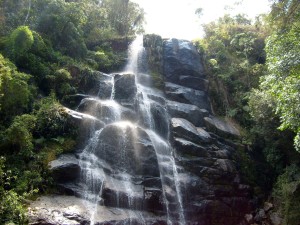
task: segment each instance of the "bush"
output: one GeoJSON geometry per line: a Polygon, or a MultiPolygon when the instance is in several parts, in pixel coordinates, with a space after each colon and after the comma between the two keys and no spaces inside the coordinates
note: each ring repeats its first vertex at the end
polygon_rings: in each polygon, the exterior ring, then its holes
{"type": "Polygon", "coordinates": [[[284,225],[298,225],[300,220],[300,210],[299,212],[300,204],[300,168],[295,164],[286,168],[284,173],[278,177],[277,181],[274,187],[273,196],[280,208],[282,215],[284,219],[284,225]]]}
{"type": "Polygon", "coordinates": [[[20,26],[11,33],[7,42],[7,47],[9,54],[11,57],[14,60],[21,56],[29,50],[34,42],[34,38],[31,30],[26,26],[20,26]]]}
{"type": "Polygon", "coordinates": [[[2,96],[0,99],[1,110],[0,114],[3,119],[3,121],[10,122],[13,116],[19,115],[23,113],[28,110],[29,105],[31,97],[31,91],[28,82],[30,78],[30,75],[17,72],[15,66],[10,61],[6,59],[0,54],[0,78],[1,82],[0,89],[0,96],[2,96]]]}
{"type": "Polygon", "coordinates": [[[24,198],[16,193],[15,191],[11,190],[5,190],[4,187],[8,185],[9,185],[11,177],[10,176],[10,171],[7,171],[5,167],[5,159],[4,157],[0,157],[0,203],[1,201],[0,210],[0,224],[5,224],[9,222],[14,222],[21,225],[22,224],[26,224],[26,210],[22,203],[23,203],[24,198]]]}
{"type": "Polygon", "coordinates": [[[37,104],[37,108],[35,112],[36,113],[37,123],[37,135],[42,137],[49,138],[54,138],[59,136],[68,135],[69,135],[76,131],[74,127],[67,126],[67,121],[68,115],[66,111],[62,105],[57,101],[55,95],[52,93],[50,96],[43,99],[37,104]]]}
{"type": "Polygon", "coordinates": [[[36,125],[36,120],[35,116],[26,114],[23,114],[25,115],[15,117],[12,124],[10,126],[7,130],[6,132],[8,141],[14,151],[18,150],[19,155],[20,153],[24,158],[28,158],[32,156],[33,152],[33,147],[34,147],[32,142],[33,140],[32,132],[36,125]]]}

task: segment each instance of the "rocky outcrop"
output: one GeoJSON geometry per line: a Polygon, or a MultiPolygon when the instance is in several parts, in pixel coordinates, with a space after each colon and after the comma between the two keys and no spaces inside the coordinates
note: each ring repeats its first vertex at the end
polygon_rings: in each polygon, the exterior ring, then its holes
{"type": "Polygon", "coordinates": [[[238,167],[238,162],[234,161],[235,150],[234,145],[225,138],[238,138],[240,135],[238,129],[228,122],[223,121],[211,115],[209,99],[207,94],[208,88],[208,82],[204,76],[203,69],[200,58],[192,44],[182,40],[171,39],[164,42],[164,67],[165,91],[167,100],[168,111],[171,117],[171,136],[177,164],[180,168],[179,173],[179,180],[181,192],[184,193],[182,197],[183,204],[185,208],[185,219],[192,224],[211,225],[227,225],[247,223],[244,217],[246,213],[251,211],[252,207],[251,198],[251,188],[247,185],[241,183],[238,167]]]}
{"type": "Polygon", "coordinates": [[[135,75],[128,73],[123,74],[101,75],[97,84],[100,89],[94,96],[86,95],[81,100],[76,112],[68,110],[73,120],[84,124],[84,120],[90,121],[84,133],[89,137],[78,151],[76,156],[65,155],[51,163],[51,169],[62,193],[70,194],[91,200],[79,200],[74,197],[53,196],[44,198],[32,204],[30,212],[31,224],[89,224],[91,220],[95,224],[168,224],[223,225],[248,225],[256,215],[250,215],[253,206],[251,188],[242,181],[239,162],[235,157],[237,150],[232,140],[239,137],[239,131],[230,123],[212,116],[208,94],[208,82],[205,78],[200,56],[191,42],[176,39],[164,40],[157,36],[151,35],[144,39],[150,71],[145,75],[145,63],[140,74],[135,75]],[[151,87],[157,77],[160,82],[159,90],[151,87]]]}
{"type": "Polygon", "coordinates": [[[209,117],[205,117],[204,119],[207,129],[212,132],[226,138],[238,138],[240,137],[240,133],[238,129],[231,123],[227,121],[216,118],[216,117],[211,116],[209,117]]]}
{"type": "Polygon", "coordinates": [[[78,160],[73,154],[67,154],[61,156],[57,159],[53,161],[51,161],[49,165],[52,172],[52,175],[55,181],[59,183],[62,182],[68,182],[76,180],[79,177],[80,173],[80,166],[78,160]]]}
{"type": "Polygon", "coordinates": [[[187,120],[196,126],[204,126],[204,117],[206,117],[210,114],[209,113],[206,109],[201,109],[198,107],[194,105],[182,103],[174,101],[167,101],[167,108],[169,113],[171,117],[183,118],[187,120]]]}
{"type": "Polygon", "coordinates": [[[208,99],[207,93],[203,91],[197,90],[172,83],[165,83],[165,90],[167,98],[173,101],[176,101],[182,103],[194,105],[200,108],[201,109],[205,109],[209,111],[210,111],[210,107],[208,99]]]}
{"type": "Polygon", "coordinates": [[[163,59],[164,63],[163,67],[164,73],[163,71],[165,77],[168,82],[178,83],[180,76],[185,75],[193,76],[198,77],[203,75],[204,71],[203,66],[201,62],[200,57],[195,47],[191,42],[183,40],[173,39],[169,39],[164,42],[163,59]]]}
{"type": "Polygon", "coordinates": [[[136,96],[137,90],[136,84],[135,81],[135,75],[133,74],[118,74],[114,75],[114,86],[113,91],[115,92],[114,97],[114,99],[124,105],[125,104],[126,106],[131,105],[133,104],[136,96]]]}
{"type": "Polygon", "coordinates": [[[209,134],[204,134],[204,132],[198,132],[197,128],[191,123],[188,121],[182,118],[172,118],[171,121],[172,131],[175,138],[183,138],[189,141],[191,141],[197,144],[198,143],[203,143],[208,142],[210,141],[209,134]]]}
{"type": "Polygon", "coordinates": [[[100,140],[95,147],[97,149],[101,149],[101,151],[95,152],[95,155],[104,160],[111,167],[114,172],[118,172],[119,164],[124,159],[131,159],[134,163],[128,163],[124,162],[125,165],[122,168],[122,170],[126,170],[127,173],[134,175],[152,176],[157,177],[159,176],[158,164],[154,147],[151,141],[149,136],[143,129],[134,127],[129,123],[124,122],[123,124],[115,123],[108,125],[103,129],[98,138],[100,140]]]}
{"type": "Polygon", "coordinates": [[[93,211],[94,205],[85,200],[71,196],[51,195],[53,196],[45,196],[40,198],[31,204],[29,210],[29,225],[83,225],[90,224],[92,219],[93,224],[98,225],[108,225],[127,224],[127,223],[139,225],[140,223],[140,219],[143,218],[146,224],[159,224],[164,225],[166,220],[164,217],[160,217],[150,213],[123,209],[110,208],[98,205],[96,211],[93,211]],[[130,219],[128,219],[128,215],[132,215],[130,219]]]}

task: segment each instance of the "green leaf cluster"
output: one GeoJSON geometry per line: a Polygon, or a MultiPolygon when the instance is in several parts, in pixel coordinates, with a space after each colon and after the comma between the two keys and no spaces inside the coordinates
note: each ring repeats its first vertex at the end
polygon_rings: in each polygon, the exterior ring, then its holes
{"type": "Polygon", "coordinates": [[[283,174],[279,176],[275,185],[273,192],[273,196],[276,202],[276,203],[280,205],[281,214],[284,215],[284,221],[283,225],[295,225],[299,224],[300,218],[300,213],[299,209],[300,205],[300,171],[299,167],[294,164],[285,169],[283,174]]]}
{"type": "Polygon", "coordinates": [[[10,61],[6,59],[0,54],[0,79],[1,83],[0,88],[0,103],[1,107],[0,114],[4,121],[10,122],[13,117],[24,112],[28,110],[31,97],[31,93],[30,88],[28,82],[31,76],[27,74],[18,72],[15,67],[10,61]]]}
{"type": "Polygon", "coordinates": [[[263,22],[263,18],[257,18],[257,22],[253,23],[244,15],[238,15],[234,17],[226,15],[217,20],[208,24],[204,25],[205,37],[201,40],[196,40],[195,43],[200,54],[204,57],[210,83],[210,93],[213,107],[215,112],[221,115],[233,118],[246,127],[249,127],[251,122],[248,111],[247,100],[251,88],[258,86],[259,81],[259,77],[263,75],[266,71],[265,60],[264,41],[267,34],[263,22]]]}
{"type": "Polygon", "coordinates": [[[26,53],[31,47],[34,41],[34,38],[31,30],[26,26],[20,26],[12,32],[7,41],[7,45],[8,51],[11,56],[12,59],[14,59],[18,58],[26,53]]]}

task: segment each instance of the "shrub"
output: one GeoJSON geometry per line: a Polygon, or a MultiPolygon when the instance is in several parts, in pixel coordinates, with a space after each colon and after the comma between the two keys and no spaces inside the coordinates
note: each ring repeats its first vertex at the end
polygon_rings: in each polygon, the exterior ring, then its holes
{"type": "Polygon", "coordinates": [[[26,26],[20,26],[11,33],[7,42],[8,45],[7,46],[9,54],[10,55],[12,59],[16,59],[21,56],[29,50],[34,42],[34,38],[31,30],[26,26]]]}
{"type": "Polygon", "coordinates": [[[28,83],[29,79],[30,79],[30,75],[17,72],[15,66],[10,61],[6,59],[0,54],[0,79],[1,83],[0,88],[0,96],[2,96],[0,99],[1,110],[0,114],[3,119],[3,121],[10,122],[12,117],[16,115],[19,115],[28,109],[29,103],[30,103],[31,93],[28,83]]]}
{"type": "Polygon", "coordinates": [[[5,224],[9,222],[14,222],[18,224],[26,224],[26,210],[22,203],[24,199],[22,196],[18,195],[15,191],[11,190],[5,190],[4,187],[8,185],[10,181],[11,177],[10,176],[10,172],[6,170],[5,165],[5,160],[7,160],[3,157],[0,157],[0,203],[1,201],[0,208],[0,224],[5,224]]]}
{"type": "Polygon", "coordinates": [[[32,156],[33,152],[33,147],[34,147],[32,142],[33,140],[32,132],[36,125],[36,120],[35,116],[26,114],[23,114],[25,115],[15,117],[12,124],[10,126],[6,131],[9,144],[13,147],[13,150],[17,150],[24,158],[28,158],[32,156]]]}
{"type": "Polygon", "coordinates": [[[300,205],[300,170],[298,166],[294,164],[285,169],[285,172],[279,176],[273,190],[273,196],[277,203],[278,203],[281,210],[281,213],[284,218],[284,225],[298,225],[300,220],[300,213],[299,209],[300,205]]]}
{"type": "Polygon", "coordinates": [[[41,100],[37,106],[38,109],[35,111],[37,119],[37,135],[40,136],[47,138],[54,138],[59,136],[68,135],[73,134],[71,133],[75,132],[75,128],[68,125],[67,123],[68,115],[66,111],[62,105],[58,102],[53,92],[50,96],[45,98],[41,100]]]}

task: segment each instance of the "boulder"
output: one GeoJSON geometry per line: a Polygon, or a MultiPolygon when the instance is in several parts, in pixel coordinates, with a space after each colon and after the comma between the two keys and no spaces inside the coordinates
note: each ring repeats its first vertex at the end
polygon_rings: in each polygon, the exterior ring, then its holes
{"type": "Polygon", "coordinates": [[[178,155],[184,156],[185,155],[195,156],[202,157],[208,157],[209,155],[209,154],[205,147],[198,145],[194,143],[181,138],[174,138],[174,147],[177,154],[178,155]]]}
{"type": "Polygon", "coordinates": [[[153,176],[159,176],[159,171],[156,154],[154,147],[148,134],[142,129],[128,122],[121,122],[107,125],[101,132],[98,137],[98,141],[95,149],[95,155],[99,158],[103,159],[107,163],[116,171],[125,171],[130,174],[134,175],[153,176]]]}
{"type": "Polygon", "coordinates": [[[130,109],[124,107],[118,104],[116,101],[112,100],[103,100],[96,98],[92,97],[88,97],[88,98],[83,99],[78,107],[78,111],[79,111],[86,114],[91,115],[104,122],[107,124],[110,123],[120,120],[132,120],[132,121],[136,120],[136,115],[134,111],[130,109]]]}
{"type": "Polygon", "coordinates": [[[164,59],[163,72],[165,77],[167,81],[177,83],[179,80],[179,75],[187,74],[192,76],[199,77],[203,74],[203,67],[202,62],[196,48],[190,41],[174,39],[169,39],[164,42],[163,50],[163,61],[164,59]]]}
{"type": "Polygon", "coordinates": [[[181,138],[185,139],[196,144],[206,143],[210,141],[209,137],[198,132],[197,128],[191,123],[187,120],[182,118],[172,118],[171,120],[171,124],[172,130],[174,137],[181,138]]]}
{"type": "Polygon", "coordinates": [[[78,134],[78,140],[79,146],[77,147],[81,147],[86,144],[88,139],[93,135],[94,131],[103,128],[105,124],[100,120],[95,117],[88,114],[82,113],[66,108],[65,109],[66,113],[69,115],[65,126],[70,126],[77,127],[79,131],[78,134]]]}
{"type": "Polygon", "coordinates": [[[99,97],[103,98],[107,98],[110,96],[111,90],[112,85],[111,80],[112,79],[110,75],[98,71],[94,71],[84,70],[82,71],[81,71],[76,79],[76,84],[74,85],[78,86],[78,89],[79,93],[84,94],[86,94],[96,96],[99,94],[99,97]],[[99,90],[100,88],[101,92],[100,94],[99,90]]]}
{"type": "Polygon", "coordinates": [[[240,137],[240,133],[238,129],[231,123],[227,121],[219,119],[219,118],[211,116],[212,117],[205,117],[204,119],[207,129],[212,132],[215,133],[220,136],[226,138],[238,138],[240,137]]]}
{"type": "Polygon", "coordinates": [[[69,95],[65,96],[64,97],[63,105],[69,108],[72,108],[73,109],[77,107],[84,98],[86,98],[91,97],[91,96],[84,94],[77,94],[73,95],[69,95]]]}
{"type": "Polygon", "coordinates": [[[207,141],[211,140],[212,139],[211,136],[207,131],[200,127],[197,127],[197,130],[200,136],[204,138],[202,139],[207,139],[207,141]]]}
{"type": "Polygon", "coordinates": [[[133,106],[137,91],[137,87],[135,81],[135,75],[133,74],[115,74],[114,77],[114,99],[119,102],[123,105],[130,106],[134,107],[133,106]]]}
{"type": "Polygon", "coordinates": [[[142,85],[146,87],[152,87],[153,85],[152,76],[147,74],[142,73],[138,73],[137,76],[137,82],[142,85]]]}
{"type": "Polygon", "coordinates": [[[215,168],[217,168],[221,170],[225,173],[235,173],[236,171],[236,170],[235,166],[231,160],[227,159],[218,159],[214,162],[216,163],[212,166],[215,168]]]}
{"type": "Polygon", "coordinates": [[[185,172],[179,173],[178,180],[182,193],[185,193],[185,196],[182,197],[183,203],[188,206],[191,201],[195,200],[195,198],[200,199],[208,198],[209,196],[213,196],[214,193],[210,185],[210,184],[205,181],[200,177],[186,171],[185,172]]]}
{"type": "Polygon", "coordinates": [[[183,86],[197,90],[204,91],[208,91],[208,84],[209,84],[208,80],[201,78],[191,76],[183,75],[179,77],[179,79],[178,84],[182,86],[183,86]]]}
{"type": "Polygon", "coordinates": [[[157,103],[155,102],[151,102],[150,105],[150,114],[151,112],[153,130],[159,134],[160,136],[165,138],[166,139],[168,138],[169,130],[169,122],[168,124],[169,117],[166,110],[165,106],[157,103]]]}
{"type": "Polygon", "coordinates": [[[98,82],[98,88],[97,92],[92,96],[96,96],[101,99],[109,99],[111,97],[113,89],[113,75],[111,75],[103,74],[100,78],[98,82]]]}
{"type": "Polygon", "coordinates": [[[134,184],[131,179],[131,177],[125,174],[118,174],[118,179],[108,176],[106,178],[102,191],[102,196],[101,196],[104,200],[104,204],[105,206],[122,208],[126,208],[138,210],[142,210],[143,206],[143,186],[138,184],[134,184]]]}
{"type": "Polygon", "coordinates": [[[62,182],[67,182],[77,180],[80,175],[80,167],[78,159],[72,154],[66,154],[61,156],[55,160],[51,161],[49,164],[50,170],[55,181],[59,183],[62,182]]]}
{"type": "Polygon", "coordinates": [[[211,112],[208,97],[206,92],[193,89],[182,86],[172,83],[166,82],[165,85],[165,89],[166,95],[169,100],[176,101],[182,103],[194,105],[200,108],[201,109],[205,109],[211,112]]]}
{"type": "Polygon", "coordinates": [[[51,196],[44,196],[31,203],[28,210],[29,225],[69,225],[83,225],[90,224],[93,219],[93,223],[99,225],[106,225],[129,224],[136,225],[140,224],[140,218],[142,217],[146,224],[157,224],[166,225],[167,219],[162,216],[158,216],[150,212],[136,211],[118,208],[110,208],[103,206],[97,205],[94,203],[72,196],[53,195],[51,196]]]}
{"type": "Polygon", "coordinates": [[[179,118],[183,118],[189,121],[196,126],[202,126],[204,125],[204,121],[203,119],[209,115],[209,112],[207,110],[198,108],[198,107],[194,105],[188,104],[172,101],[167,101],[167,108],[170,115],[170,116],[179,118]]]}
{"type": "Polygon", "coordinates": [[[270,215],[270,219],[272,223],[272,224],[277,225],[281,225],[283,221],[284,220],[280,217],[278,212],[271,212],[270,215]]]}

